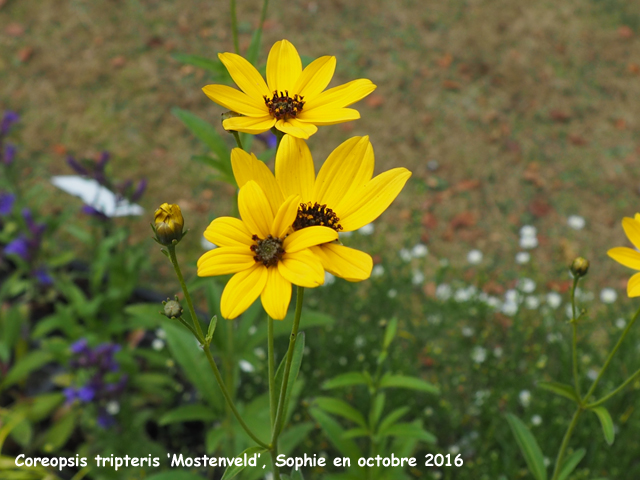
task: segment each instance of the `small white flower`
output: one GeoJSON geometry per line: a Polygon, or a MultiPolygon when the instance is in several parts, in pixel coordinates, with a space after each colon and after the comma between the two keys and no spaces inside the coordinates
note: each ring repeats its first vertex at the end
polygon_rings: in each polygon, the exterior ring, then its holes
{"type": "Polygon", "coordinates": [[[474,329],[470,327],[466,326],[461,329],[461,332],[464,337],[471,337],[474,333],[474,329]]]}
{"type": "Polygon", "coordinates": [[[252,325],[249,329],[248,331],[249,335],[254,335],[257,331],[257,327],[254,325],[252,325]]]}
{"type": "Polygon", "coordinates": [[[538,241],[537,237],[533,236],[530,237],[528,236],[524,237],[521,237],[520,240],[519,244],[521,248],[526,249],[532,249],[537,247],[538,245],[538,241]]]}
{"type": "Polygon", "coordinates": [[[436,314],[435,314],[427,317],[427,321],[432,324],[434,325],[438,325],[442,322],[442,318],[440,315],[436,314]]]}
{"type": "Polygon", "coordinates": [[[266,355],[264,349],[260,347],[256,347],[254,350],[254,354],[255,354],[257,358],[261,359],[265,359],[266,357],[266,355]]]}
{"type": "Polygon", "coordinates": [[[562,296],[556,292],[549,292],[546,296],[546,301],[549,306],[554,309],[556,309],[561,305],[562,301],[562,296]]]}
{"type": "Polygon", "coordinates": [[[551,463],[551,460],[547,457],[543,457],[543,462],[545,467],[549,467],[551,463]]]}
{"type": "Polygon", "coordinates": [[[105,411],[106,409],[107,413],[113,416],[118,414],[120,410],[120,406],[118,402],[114,400],[108,402],[105,406],[105,411]]]}
{"type": "Polygon", "coordinates": [[[379,264],[374,266],[371,273],[371,277],[376,278],[383,276],[385,271],[383,265],[379,264]]]}
{"type": "Polygon", "coordinates": [[[419,243],[414,246],[411,251],[413,257],[416,258],[421,258],[425,257],[428,253],[428,249],[426,245],[419,243]]]}
{"type": "Polygon", "coordinates": [[[460,448],[458,445],[454,444],[455,445],[451,445],[448,450],[450,454],[455,455],[456,455],[460,452],[460,448]]]}
{"type": "Polygon", "coordinates": [[[483,363],[486,359],[487,355],[486,349],[483,348],[483,347],[477,346],[473,348],[471,353],[471,357],[474,362],[479,364],[483,363]]]}
{"type": "Polygon", "coordinates": [[[357,230],[362,235],[369,235],[373,233],[374,231],[374,227],[373,223],[370,223],[366,225],[357,230]]]}
{"type": "Polygon", "coordinates": [[[324,284],[325,286],[332,285],[334,282],[335,284],[335,276],[328,272],[325,272],[325,277],[324,284]]]}
{"type": "Polygon", "coordinates": [[[518,287],[522,292],[527,293],[531,293],[535,290],[536,286],[536,282],[529,278],[523,278],[518,281],[518,287]]]}
{"type": "Polygon", "coordinates": [[[366,344],[366,340],[365,339],[362,335],[357,335],[354,341],[354,345],[358,348],[359,348],[363,347],[366,344]]]}
{"type": "Polygon", "coordinates": [[[209,241],[203,236],[200,241],[201,245],[201,247],[205,250],[211,250],[217,248],[217,246],[211,242],[209,241]]]}
{"type": "Polygon", "coordinates": [[[431,407],[426,407],[423,412],[425,416],[432,416],[434,412],[433,408],[431,407]]]}
{"type": "Polygon", "coordinates": [[[413,257],[410,250],[404,248],[399,251],[399,254],[401,258],[404,262],[409,262],[411,261],[413,257]]]}
{"type": "Polygon", "coordinates": [[[576,230],[580,230],[584,228],[586,224],[586,222],[584,218],[580,216],[576,215],[570,215],[567,220],[567,223],[569,227],[576,230]]]}
{"type": "Polygon", "coordinates": [[[411,280],[413,285],[421,285],[425,280],[425,275],[420,271],[414,271],[412,276],[412,280],[411,280]]]}
{"type": "Polygon", "coordinates": [[[568,318],[573,318],[573,309],[571,304],[566,304],[565,308],[566,314],[568,318]]]}
{"type": "Polygon", "coordinates": [[[617,298],[617,293],[614,289],[610,288],[605,288],[601,290],[600,295],[600,300],[604,303],[610,304],[615,302],[617,298]]]}
{"type": "Polygon", "coordinates": [[[537,235],[537,231],[536,227],[529,225],[524,225],[526,226],[522,226],[519,232],[521,237],[534,237],[537,235]]]}
{"type": "Polygon", "coordinates": [[[161,338],[157,338],[152,341],[152,348],[157,351],[161,351],[164,348],[165,344],[164,340],[160,339],[161,338]]]}
{"type": "Polygon", "coordinates": [[[448,284],[443,283],[438,285],[435,292],[436,298],[442,301],[446,301],[447,300],[451,297],[452,293],[452,289],[450,285],[448,284]]]}
{"type": "Polygon", "coordinates": [[[527,408],[529,405],[531,401],[531,393],[527,390],[522,390],[519,394],[519,400],[523,407],[527,408]]]}
{"type": "Polygon", "coordinates": [[[466,288],[460,288],[458,289],[457,289],[454,295],[454,300],[459,303],[469,301],[472,295],[466,288]]]}
{"type": "Polygon", "coordinates": [[[539,415],[535,415],[531,418],[531,422],[534,426],[538,426],[541,425],[542,421],[542,417],[539,415]]]}
{"type": "Polygon", "coordinates": [[[366,358],[364,354],[363,353],[359,353],[356,358],[359,362],[363,362],[365,359],[366,358]]]}
{"type": "Polygon", "coordinates": [[[340,231],[339,233],[339,237],[342,238],[344,237],[345,238],[351,237],[353,233],[352,231],[345,231],[347,232],[340,231]]]}
{"type": "Polygon", "coordinates": [[[521,297],[520,293],[516,290],[514,289],[510,289],[505,292],[505,301],[508,302],[513,303],[517,303],[520,301],[521,297]]]}
{"type": "Polygon", "coordinates": [[[450,264],[449,260],[446,258],[441,258],[439,261],[439,266],[442,268],[447,268],[450,264]]]}
{"type": "Polygon", "coordinates": [[[390,289],[387,293],[387,296],[390,298],[394,298],[396,297],[398,292],[394,289],[390,289]]]}
{"type": "Polygon", "coordinates": [[[620,329],[624,329],[627,323],[625,319],[623,318],[618,318],[615,322],[615,326],[620,329]]]}
{"type": "Polygon", "coordinates": [[[528,263],[530,261],[531,255],[527,252],[518,252],[515,257],[516,264],[517,263],[521,265],[528,263]]]}
{"type": "Polygon", "coordinates": [[[528,309],[533,310],[537,309],[540,305],[540,301],[537,297],[533,296],[527,296],[525,299],[525,307],[528,309]]]}
{"type": "Polygon", "coordinates": [[[503,348],[499,346],[498,346],[493,349],[493,355],[497,358],[501,358],[503,354],[503,348]]]}
{"type": "Polygon", "coordinates": [[[475,249],[468,252],[467,259],[468,263],[472,265],[477,265],[481,263],[483,258],[483,253],[479,250],[475,249]]]}
{"type": "Polygon", "coordinates": [[[155,332],[156,337],[157,337],[161,339],[165,339],[166,337],[166,333],[163,328],[158,328],[155,332]]]}
{"type": "Polygon", "coordinates": [[[516,314],[518,310],[518,305],[515,303],[507,301],[503,304],[501,309],[502,313],[508,316],[512,316],[516,314]]]}
{"type": "Polygon", "coordinates": [[[587,376],[590,380],[595,381],[595,380],[598,376],[599,372],[596,369],[592,368],[587,371],[587,376]]]}
{"type": "Polygon", "coordinates": [[[239,360],[239,368],[243,371],[247,373],[250,373],[255,371],[255,367],[249,362],[243,359],[239,360]]]}
{"type": "Polygon", "coordinates": [[[343,356],[339,358],[338,363],[342,366],[346,366],[348,362],[347,358],[343,356]]]}
{"type": "Polygon", "coordinates": [[[554,333],[552,332],[547,335],[547,341],[548,343],[552,343],[557,342],[562,340],[562,335],[559,333],[554,333]]]}
{"type": "Polygon", "coordinates": [[[491,307],[495,309],[499,309],[502,305],[502,303],[500,299],[494,296],[489,296],[486,300],[486,304],[491,307]]]}

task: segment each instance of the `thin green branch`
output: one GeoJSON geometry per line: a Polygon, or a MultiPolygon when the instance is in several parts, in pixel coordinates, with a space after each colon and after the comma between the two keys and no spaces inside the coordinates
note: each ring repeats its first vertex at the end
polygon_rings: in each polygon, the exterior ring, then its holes
{"type": "Polygon", "coordinates": [[[614,396],[625,388],[631,383],[638,378],[640,378],[640,369],[639,369],[619,386],[608,394],[600,399],[592,403],[585,406],[585,409],[591,409],[596,407],[604,403],[609,399],[614,396]]]}

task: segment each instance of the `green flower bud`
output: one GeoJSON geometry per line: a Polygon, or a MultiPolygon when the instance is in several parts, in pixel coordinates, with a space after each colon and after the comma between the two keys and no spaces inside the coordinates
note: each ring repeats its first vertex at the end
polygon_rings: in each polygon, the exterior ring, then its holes
{"type": "Polygon", "coordinates": [[[160,244],[167,246],[172,244],[175,240],[176,243],[182,239],[183,235],[184,220],[179,205],[164,203],[155,212],[155,220],[154,230],[156,234],[156,238],[160,244]]]}
{"type": "Polygon", "coordinates": [[[177,300],[169,300],[166,302],[164,302],[164,309],[163,314],[169,318],[177,318],[181,316],[183,312],[183,310],[180,304],[177,300]]]}
{"type": "Polygon", "coordinates": [[[582,257],[578,257],[571,263],[570,270],[573,275],[578,278],[586,275],[590,266],[589,261],[582,257]]]}

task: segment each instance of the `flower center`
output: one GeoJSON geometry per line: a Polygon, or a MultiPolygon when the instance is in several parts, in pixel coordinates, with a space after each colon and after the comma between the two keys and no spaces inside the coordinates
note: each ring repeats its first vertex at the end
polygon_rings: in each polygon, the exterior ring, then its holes
{"type": "Polygon", "coordinates": [[[257,235],[253,235],[252,238],[256,243],[249,248],[255,253],[254,258],[255,262],[260,262],[266,267],[275,266],[282,258],[285,252],[282,246],[282,241],[280,238],[276,238],[270,235],[264,239],[260,239],[257,235]]]}
{"type": "Polygon", "coordinates": [[[266,96],[263,96],[265,103],[269,110],[269,113],[275,118],[279,120],[281,119],[294,118],[302,111],[304,104],[303,97],[296,94],[292,97],[289,97],[289,93],[286,89],[284,93],[281,91],[278,96],[278,91],[274,91],[271,99],[266,96]]]}
{"type": "Polygon", "coordinates": [[[295,220],[293,224],[293,229],[297,231],[303,228],[314,226],[326,226],[338,231],[342,231],[342,226],[338,223],[339,219],[336,214],[332,209],[328,208],[326,204],[322,205],[316,202],[315,203],[309,202],[307,203],[301,203],[295,220]]]}

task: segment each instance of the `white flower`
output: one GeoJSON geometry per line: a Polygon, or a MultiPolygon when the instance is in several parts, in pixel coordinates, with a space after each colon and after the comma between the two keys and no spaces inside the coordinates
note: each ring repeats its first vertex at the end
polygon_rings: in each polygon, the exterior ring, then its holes
{"type": "Polygon", "coordinates": [[[501,309],[502,313],[508,316],[512,316],[516,314],[518,310],[518,305],[515,303],[507,301],[503,304],[501,309]]]}
{"type": "Polygon", "coordinates": [[[529,405],[531,401],[531,393],[527,390],[522,390],[519,394],[519,400],[523,407],[527,408],[529,405]]]}
{"type": "Polygon", "coordinates": [[[531,419],[531,423],[535,426],[539,426],[542,422],[542,417],[539,415],[534,415],[531,419]]]}
{"type": "Polygon", "coordinates": [[[161,339],[159,338],[157,338],[153,340],[152,345],[151,345],[153,349],[157,351],[161,351],[164,347],[165,346],[165,342],[161,339]]]}
{"type": "Polygon", "coordinates": [[[483,347],[477,346],[473,348],[471,353],[471,357],[474,362],[479,364],[483,363],[486,359],[487,355],[486,349],[483,348],[483,347]]]}
{"type": "Polygon", "coordinates": [[[455,455],[456,455],[460,452],[460,448],[458,445],[454,444],[450,446],[448,450],[450,454],[455,455]]]}
{"type": "Polygon", "coordinates": [[[425,257],[428,253],[428,249],[426,245],[425,245],[421,243],[417,244],[412,248],[411,253],[414,258],[421,258],[425,257]]]}
{"type": "Polygon", "coordinates": [[[255,367],[249,362],[243,359],[240,359],[238,363],[241,370],[247,373],[251,373],[251,372],[255,371],[255,367]]]}
{"type": "Polygon", "coordinates": [[[439,261],[439,266],[442,268],[447,268],[450,264],[449,260],[446,258],[441,258],[439,261]]]}
{"type": "Polygon", "coordinates": [[[465,302],[471,299],[472,294],[468,289],[464,288],[461,288],[457,289],[454,295],[454,300],[457,302],[462,303],[460,302],[465,302]]]}
{"type": "Polygon", "coordinates": [[[536,286],[536,282],[529,278],[523,278],[518,281],[518,287],[522,292],[527,293],[531,293],[535,290],[536,286]]]}
{"type": "Polygon", "coordinates": [[[525,299],[525,305],[527,309],[533,310],[537,309],[540,305],[540,301],[537,297],[533,296],[527,296],[525,299]]]}
{"type": "Polygon", "coordinates": [[[529,225],[524,225],[526,226],[522,226],[519,232],[521,237],[534,237],[537,235],[537,231],[536,227],[529,225]]]}
{"type": "Polygon", "coordinates": [[[471,337],[474,333],[474,329],[470,327],[466,326],[461,329],[461,332],[464,337],[471,337]]]}
{"type": "Polygon", "coordinates": [[[551,462],[551,461],[547,456],[543,457],[543,461],[544,465],[546,468],[550,466],[551,462]]]}
{"type": "Polygon", "coordinates": [[[373,233],[374,231],[374,227],[373,223],[370,223],[366,225],[357,230],[362,235],[369,235],[373,233]]]}
{"type": "Polygon", "coordinates": [[[562,339],[562,335],[559,333],[554,333],[552,332],[547,335],[547,342],[549,343],[553,343],[561,340],[562,339]]]}
{"type": "Polygon", "coordinates": [[[439,285],[438,285],[435,292],[436,298],[442,301],[446,301],[450,298],[452,293],[452,289],[450,285],[443,283],[439,285]]]}
{"type": "Polygon", "coordinates": [[[617,294],[615,290],[611,288],[605,288],[601,290],[600,295],[600,300],[604,303],[610,304],[615,302],[617,298],[617,294]]]}
{"type": "Polygon", "coordinates": [[[387,294],[389,298],[394,298],[396,297],[398,292],[394,289],[390,289],[387,293],[387,294]]]}
{"type": "Polygon", "coordinates": [[[626,320],[623,318],[618,318],[615,322],[616,327],[620,329],[624,329],[626,325],[626,320]]]}
{"type": "Polygon", "coordinates": [[[587,371],[587,376],[590,380],[595,381],[595,380],[598,376],[599,372],[596,369],[592,368],[587,371]]]}
{"type": "Polygon", "coordinates": [[[166,337],[166,333],[162,328],[158,328],[155,332],[155,334],[158,338],[163,339],[167,338],[166,337]]]}
{"type": "Polygon", "coordinates": [[[412,276],[412,280],[411,280],[413,285],[420,285],[424,282],[425,278],[425,275],[420,271],[415,270],[417,271],[414,271],[412,276]]]}
{"type": "Polygon", "coordinates": [[[335,283],[335,276],[328,272],[325,272],[325,278],[324,285],[327,286],[332,284],[335,283]]]}
{"type": "Polygon", "coordinates": [[[254,354],[260,359],[265,359],[266,357],[266,355],[264,349],[260,347],[256,347],[254,350],[254,354]]]}
{"type": "Polygon", "coordinates": [[[120,410],[120,406],[118,402],[114,400],[108,402],[105,406],[105,411],[106,409],[107,413],[113,416],[118,414],[120,410]]]}
{"type": "Polygon", "coordinates": [[[496,358],[498,358],[502,357],[503,353],[503,348],[499,346],[498,346],[493,349],[493,353],[496,358]]]}
{"type": "Polygon", "coordinates": [[[573,309],[571,304],[566,304],[565,308],[566,314],[568,318],[573,318],[573,309]]]}
{"type": "Polygon", "coordinates": [[[442,318],[441,316],[437,314],[435,314],[428,316],[427,319],[428,322],[434,325],[438,325],[442,322],[442,318]]]}
{"type": "Polygon", "coordinates": [[[379,264],[374,266],[371,273],[371,277],[377,278],[383,276],[385,271],[383,265],[379,264]]]}
{"type": "Polygon", "coordinates": [[[254,325],[252,325],[249,329],[248,331],[249,335],[254,335],[257,331],[257,327],[254,325]]]}
{"type": "Polygon", "coordinates": [[[568,226],[576,230],[580,230],[584,228],[586,224],[586,222],[584,218],[580,216],[576,215],[570,215],[567,220],[567,222],[568,226]]]}
{"type": "Polygon", "coordinates": [[[483,258],[483,253],[479,250],[475,249],[468,252],[467,259],[468,263],[472,265],[477,265],[481,263],[483,258]]]}
{"type": "Polygon", "coordinates": [[[339,358],[338,363],[342,366],[346,366],[348,362],[347,358],[343,356],[339,358]]]}
{"type": "Polygon", "coordinates": [[[519,244],[521,248],[526,249],[532,249],[537,247],[538,245],[538,241],[537,237],[533,236],[530,237],[528,236],[524,237],[521,237],[520,240],[519,244]]]}
{"type": "Polygon", "coordinates": [[[354,345],[358,348],[359,348],[363,347],[366,343],[366,339],[361,335],[357,335],[354,341],[354,345]]]}
{"type": "Polygon", "coordinates": [[[554,309],[556,309],[561,305],[562,301],[562,296],[556,292],[549,292],[546,296],[546,301],[549,306],[554,309]]]}
{"type": "Polygon", "coordinates": [[[502,303],[500,299],[494,296],[488,296],[486,300],[486,304],[491,307],[495,309],[499,309],[501,307],[502,303]]]}
{"type": "Polygon", "coordinates": [[[521,264],[525,264],[529,262],[531,257],[531,255],[527,252],[518,252],[515,257],[516,263],[521,264]]]}
{"type": "Polygon", "coordinates": [[[410,262],[412,258],[413,258],[411,253],[408,249],[404,248],[399,251],[399,254],[401,258],[404,262],[410,262]]]}
{"type": "Polygon", "coordinates": [[[514,289],[510,289],[505,292],[505,301],[507,302],[514,303],[518,303],[521,297],[520,293],[516,290],[514,289]]]}

